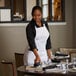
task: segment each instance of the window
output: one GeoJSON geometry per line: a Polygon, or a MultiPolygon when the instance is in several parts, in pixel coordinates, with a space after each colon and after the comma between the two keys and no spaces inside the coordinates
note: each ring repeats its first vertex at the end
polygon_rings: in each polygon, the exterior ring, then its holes
{"type": "Polygon", "coordinates": [[[48,0],[42,0],[42,7],[43,17],[46,21],[48,18],[48,0]],[[44,13],[44,11],[45,11],[45,12],[44,13]]]}
{"type": "Polygon", "coordinates": [[[64,8],[65,4],[64,6],[65,2],[64,1],[66,0],[39,0],[38,3],[38,5],[42,7],[43,13],[43,19],[47,21],[57,22],[62,21],[60,22],[65,21],[65,6],[64,8]]]}
{"type": "Polygon", "coordinates": [[[11,20],[11,0],[0,0],[0,22],[10,22],[11,20]]]}
{"type": "Polygon", "coordinates": [[[25,19],[25,10],[24,6],[25,8],[24,4],[25,4],[24,0],[13,0],[13,10],[12,8],[13,16],[13,21],[24,21],[25,19]]]}
{"type": "Polygon", "coordinates": [[[23,22],[30,21],[32,17],[31,16],[31,11],[33,6],[38,5],[42,7],[43,17],[44,20],[50,22],[64,22],[65,20],[65,6],[64,8],[65,4],[65,0],[0,0],[0,15],[1,19],[0,17],[0,22],[9,22],[7,21],[14,22],[23,22]]]}
{"type": "Polygon", "coordinates": [[[36,0],[31,0],[33,1],[29,0],[13,0],[13,21],[19,22],[20,21],[30,21],[32,17],[31,14],[31,13],[33,6],[36,6],[36,0]]]}
{"type": "Polygon", "coordinates": [[[26,21],[30,21],[32,17],[31,14],[31,13],[33,6],[36,6],[36,0],[26,0],[26,21]]]}
{"type": "Polygon", "coordinates": [[[0,0],[0,9],[1,7],[6,8],[11,8],[11,0],[0,0]]]}
{"type": "Polygon", "coordinates": [[[43,17],[44,20],[47,21],[48,21],[49,15],[49,2],[48,1],[50,0],[39,0],[39,1],[38,5],[42,7],[43,17]]]}
{"type": "MultiPolygon", "coordinates": [[[[2,9],[6,10],[6,8],[11,10],[11,13],[10,11],[11,16],[11,20],[6,19],[6,21],[2,19],[4,19],[4,17],[1,19],[0,18],[0,22],[4,22],[5,21],[6,22],[10,21],[13,22],[23,22],[30,21],[32,17],[31,16],[31,11],[34,5],[35,7],[37,5],[36,0],[31,0],[33,1],[29,0],[0,0],[0,8],[1,6],[0,11],[2,9]],[[31,2],[30,3],[30,1],[31,1],[31,2]],[[2,20],[3,20],[3,21],[2,21],[2,20]]],[[[9,14],[8,12],[6,13],[4,12],[3,14],[4,16],[8,14],[9,14]]],[[[10,17],[10,15],[8,16],[10,17]]],[[[8,18],[7,16],[6,18],[8,18]]],[[[1,15],[1,14],[0,13],[0,15],[1,15]]]]}

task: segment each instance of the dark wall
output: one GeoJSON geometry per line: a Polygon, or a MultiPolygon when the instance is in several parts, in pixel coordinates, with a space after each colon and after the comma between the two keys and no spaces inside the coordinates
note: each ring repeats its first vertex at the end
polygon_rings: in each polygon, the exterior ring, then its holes
{"type": "Polygon", "coordinates": [[[73,12],[73,18],[74,16],[73,20],[74,24],[73,22],[74,32],[73,30],[74,34],[74,37],[73,35],[74,39],[74,47],[76,47],[76,7],[75,9],[76,5],[76,0],[73,0],[73,5],[74,3],[73,9],[74,7],[73,12]]]}

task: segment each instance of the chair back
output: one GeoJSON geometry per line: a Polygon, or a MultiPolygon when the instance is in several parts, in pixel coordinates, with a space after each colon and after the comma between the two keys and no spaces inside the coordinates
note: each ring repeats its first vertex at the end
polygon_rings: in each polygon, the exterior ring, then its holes
{"type": "Polygon", "coordinates": [[[73,58],[76,58],[76,51],[72,51],[68,54],[70,54],[70,60],[72,63],[73,58]]]}
{"type": "Polygon", "coordinates": [[[24,65],[23,58],[24,54],[20,53],[15,53],[15,58],[16,68],[20,66],[23,66],[24,65]]]}
{"type": "Polygon", "coordinates": [[[70,61],[71,61],[74,56],[76,59],[76,48],[60,48],[60,52],[64,53],[65,54],[69,54],[70,56],[69,62],[70,61]]]}

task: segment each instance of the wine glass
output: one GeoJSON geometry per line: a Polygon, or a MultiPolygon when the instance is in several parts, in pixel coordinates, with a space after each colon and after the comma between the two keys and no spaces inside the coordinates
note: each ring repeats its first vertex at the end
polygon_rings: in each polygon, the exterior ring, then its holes
{"type": "Polygon", "coordinates": [[[76,57],[72,58],[73,69],[74,68],[76,67],[76,57]]]}

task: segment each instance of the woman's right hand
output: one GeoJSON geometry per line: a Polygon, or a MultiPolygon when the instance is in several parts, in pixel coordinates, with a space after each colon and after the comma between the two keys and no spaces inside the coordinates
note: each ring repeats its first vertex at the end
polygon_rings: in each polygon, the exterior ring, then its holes
{"type": "Polygon", "coordinates": [[[34,54],[36,58],[35,57],[34,63],[41,62],[40,57],[38,53],[38,50],[37,49],[33,49],[34,54]]]}
{"type": "Polygon", "coordinates": [[[36,57],[34,63],[34,67],[35,67],[39,66],[41,62],[40,57],[36,57]]]}
{"type": "Polygon", "coordinates": [[[35,59],[34,63],[41,62],[40,57],[38,55],[35,59]]]}

